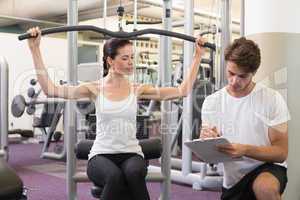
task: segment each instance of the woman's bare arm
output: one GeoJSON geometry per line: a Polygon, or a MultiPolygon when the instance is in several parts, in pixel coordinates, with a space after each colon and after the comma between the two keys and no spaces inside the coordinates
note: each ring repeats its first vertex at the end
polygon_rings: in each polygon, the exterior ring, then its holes
{"type": "Polygon", "coordinates": [[[49,76],[46,68],[43,61],[42,55],[40,49],[40,44],[41,36],[39,28],[35,27],[37,28],[32,28],[27,31],[33,36],[38,36],[36,37],[28,40],[28,44],[30,49],[34,64],[37,76],[37,79],[43,91],[47,96],[52,97],[56,97],[68,99],[91,98],[92,94],[91,87],[93,86],[89,83],[76,86],[61,85],[57,85],[53,83],[49,76]]]}
{"type": "Polygon", "coordinates": [[[196,41],[194,58],[193,59],[190,67],[182,83],[177,87],[154,87],[150,85],[145,85],[141,86],[140,98],[147,99],[163,100],[167,100],[174,99],[187,96],[191,91],[193,87],[193,85],[197,77],[198,72],[200,63],[201,63],[201,58],[204,53],[204,50],[202,46],[205,42],[200,36],[196,41]]]}

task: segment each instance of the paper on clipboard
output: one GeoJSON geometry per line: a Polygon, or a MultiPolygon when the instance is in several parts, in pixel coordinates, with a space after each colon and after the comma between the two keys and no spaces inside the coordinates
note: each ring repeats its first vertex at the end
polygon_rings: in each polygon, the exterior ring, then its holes
{"type": "Polygon", "coordinates": [[[240,158],[233,158],[226,154],[218,151],[216,145],[221,145],[231,143],[225,138],[209,138],[207,139],[197,139],[192,141],[188,141],[184,143],[185,145],[191,149],[191,151],[195,153],[199,158],[205,162],[209,163],[214,164],[222,162],[235,161],[240,161],[244,159],[240,158]]]}

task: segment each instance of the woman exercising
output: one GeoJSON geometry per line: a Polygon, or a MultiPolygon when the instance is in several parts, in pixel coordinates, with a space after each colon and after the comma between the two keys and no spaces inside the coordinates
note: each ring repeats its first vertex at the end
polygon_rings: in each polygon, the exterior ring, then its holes
{"type": "Polygon", "coordinates": [[[184,81],[177,87],[156,87],[141,84],[139,85],[131,83],[128,77],[134,73],[133,58],[134,53],[131,42],[128,40],[114,38],[107,41],[103,48],[103,66],[108,72],[106,76],[98,81],[81,84],[77,86],[55,85],[50,79],[43,61],[40,49],[41,32],[37,26],[28,30],[31,36],[35,37],[28,40],[28,44],[31,52],[39,83],[44,93],[48,96],[69,99],[89,98],[95,102],[97,121],[97,132],[95,140],[89,155],[89,159],[87,169],[88,178],[97,186],[104,187],[101,198],[103,200],[119,200],[125,198],[121,195],[124,190],[135,200],[146,200],[150,199],[146,185],[145,177],[147,172],[147,168],[141,148],[136,137],[137,98],[145,99],[168,100],[187,96],[191,92],[193,84],[197,76],[201,58],[204,52],[202,45],[204,45],[204,40],[199,37],[196,41],[194,58],[188,72],[185,77],[184,81]]]}

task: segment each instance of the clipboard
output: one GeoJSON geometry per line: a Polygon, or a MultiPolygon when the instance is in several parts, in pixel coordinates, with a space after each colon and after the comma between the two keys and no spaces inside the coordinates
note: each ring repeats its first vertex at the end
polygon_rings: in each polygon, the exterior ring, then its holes
{"type": "Polygon", "coordinates": [[[192,141],[188,141],[184,143],[186,146],[190,148],[192,152],[194,152],[196,156],[200,158],[202,161],[207,163],[214,164],[225,162],[240,161],[244,159],[242,158],[233,158],[228,155],[217,150],[216,144],[217,145],[227,144],[231,143],[225,138],[220,137],[216,138],[198,139],[192,141]]]}

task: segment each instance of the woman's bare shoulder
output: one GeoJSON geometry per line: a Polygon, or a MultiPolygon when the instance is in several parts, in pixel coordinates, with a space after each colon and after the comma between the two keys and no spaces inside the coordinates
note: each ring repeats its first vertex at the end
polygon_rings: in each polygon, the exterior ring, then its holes
{"type": "Polygon", "coordinates": [[[135,93],[139,96],[143,94],[145,90],[149,89],[147,88],[152,88],[152,85],[146,84],[144,84],[134,83],[133,86],[135,93]]]}
{"type": "Polygon", "coordinates": [[[86,87],[90,90],[94,97],[98,96],[99,93],[101,89],[101,83],[103,83],[99,80],[96,81],[81,83],[81,85],[86,87]]]}

